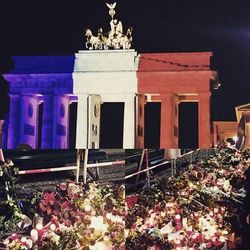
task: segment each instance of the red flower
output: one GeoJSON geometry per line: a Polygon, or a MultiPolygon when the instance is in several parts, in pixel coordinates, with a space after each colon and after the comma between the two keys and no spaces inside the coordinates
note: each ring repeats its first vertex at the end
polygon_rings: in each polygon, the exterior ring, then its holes
{"type": "Polygon", "coordinates": [[[127,205],[129,209],[135,207],[133,206],[137,203],[138,199],[138,196],[136,195],[132,195],[128,197],[127,196],[126,201],[127,205]]]}
{"type": "Polygon", "coordinates": [[[50,215],[52,214],[52,210],[51,207],[48,207],[47,210],[47,214],[50,215]]]}
{"type": "Polygon", "coordinates": [[[53,212],[54,215],[59,215],[61,213],[60,210],[56,209],[54,209],[53,212]]]}
{"type": "Polygon", "coordinates": [[[65,226],[69,226],[68,227],[72,225],[72,222],[69,220],[67,220],[64,222],[65,226]]]}

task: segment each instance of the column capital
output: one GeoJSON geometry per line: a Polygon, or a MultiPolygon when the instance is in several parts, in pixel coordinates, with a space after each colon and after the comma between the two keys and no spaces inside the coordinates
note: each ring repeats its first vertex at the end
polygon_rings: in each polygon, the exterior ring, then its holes
{"type": "Polygon", "coordinates": [[[160,94],[160,99],[165,99],[166,98],[173,97],[177,94],[169,92],[165,92],[160,94]]]}
{"type": "Polygon", "coordinates": [[[199,99],[203,98],[207,98],[211,96],[211,92],[200,92],[198,93],[198,97],[199,99]]]}

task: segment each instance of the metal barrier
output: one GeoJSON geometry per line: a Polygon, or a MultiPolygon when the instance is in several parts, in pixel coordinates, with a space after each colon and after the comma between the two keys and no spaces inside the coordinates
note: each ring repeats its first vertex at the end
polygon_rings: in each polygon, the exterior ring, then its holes
{"type": "Polygon", "coordinates": [[[173,158],[169,160],[166,160],[158,164],[149,167],[148,150],[146,149],[142,150],[140,162],[137,171],[131,174],[125,176],[125,180],[129,179],[136,176],[135,186],[136,185],[137,187],[139,180],[140,174],[145,173],[146,173],[146,184],[149,188],[150,186],[150,179],[149,172],[152,170],[164,165],[169,164],[170,164],[171,172],[171,176],[173,176],[177,174],[177,161],[181,159],[181,161],[180,165],[184,163],[184,160],[190,164],[191,164],[196,160],[199,158],[200,153],[205,153],[204,157],[201,158],[206,158],[210,156],[213,152],[217,153],[218,148],[213,148],[211,149],[195,149],[183,154],[179,157],[173,158]],[[142,169],[143,160],[146,155],[146,168],[142,169]],[[186,160],[186,157],[188,157],[189,161],[186,160]]]}
{"type": "MultiPolygon", "coordinates": [[[[90,168],[96,168],[96,177],[99,178],[99,167],[103,167],[119,165],[123,165],[125,164],[125,160],[121,160],[117,161],[109,162],[93,163],[89,164],[88,161],[88,149],[78,149],[77,152],[77,169],[81,170],[80,169],[82,160],[83,160],[83,182],[86,183],[87,179],[87,175],[89,167],[90,168]]],[[[89,171],[90,176],[93,177],[91,173],[89,171]]],[[[79,174],[78,177],[79,179],[79,174]]],[[[80,173],[80,171],[78,172],[80,173]]]]}
{"type": "Polygon", "coordinates": [[[88,162],[89,150],[87,149],[79,149],[77,150],[76,159],[76,165],[74,166],[57,167],[53,168],[44,168],[27,170],[23,170],[19,171],[20,176],[21,175],[32,174],[44,173],[55,172],[64,171],[75,170],[76,172],[76,182],[79,182],[80,173],[81,169],[81,163],[83,159],[83,173],[82,171],[83,178],[83,182],[86,183],[87,177],[87,173],[89,168],[96,168],[96,174],[98,178],[99,176],[99,167],[111,166],[118,165],[124,165],[125,163],[125,159],[124,161],[104,162],[93,163],[89,164],[88,162]]]}

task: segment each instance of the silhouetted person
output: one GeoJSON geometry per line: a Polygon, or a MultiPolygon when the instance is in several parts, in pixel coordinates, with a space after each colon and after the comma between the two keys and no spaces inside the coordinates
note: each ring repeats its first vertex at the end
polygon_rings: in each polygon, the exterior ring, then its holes
{"type": "Polygon", "coordinates": [[[9,88],[9,83],[4,79],[2,75],[0,75],[0,161],[4,161],[4,157],[2,151],[2,131],[3,123],[7,116],[9,112],[10,105],[9,88]]]}

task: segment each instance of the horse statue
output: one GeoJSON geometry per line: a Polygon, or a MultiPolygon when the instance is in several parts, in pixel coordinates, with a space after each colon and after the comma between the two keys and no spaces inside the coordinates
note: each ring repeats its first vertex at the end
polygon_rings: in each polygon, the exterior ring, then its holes
{"type": "Polygon", "coordinates": [[[128,28],[126,35],[123,35],[121,38],[120,47],[123,49],[130,49],[131,47],[132,41],[132,37],[133,27],[129,27],[131,28],[128,28]]]}
{"type": "Polygon", "coordinates": [[[108,39],[105,35],[104,37],[103,30],[104,29],[100,28],[98,30],[97,40],[96,49],[102,50],[104,49],[108,49],[107,46],[107,39],[108,39]]]}
{"type": "Polygon", "coordinates": [[[86,29],[85,34],[87,40],[85,44],[87,49],[91,50],[96,48],[96,45],[98,41],[98,37],[94,36],[93,35],[91,30],[90,29],[86,29]]]}
{"type": "Polygon", "coordinates": [[[97,36],[93,36],[92,31],[90,29],[86,29],[86,31],[85,35],[87,39],[86,46],[89,50],[99,50],[108,49],[107,44],[107,37],[103,35],[103,31],[102,28],[99,28],[98,30],[98,34],[97,36]]]}

